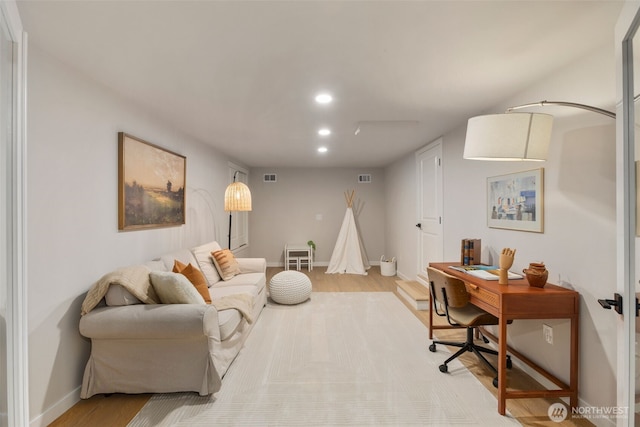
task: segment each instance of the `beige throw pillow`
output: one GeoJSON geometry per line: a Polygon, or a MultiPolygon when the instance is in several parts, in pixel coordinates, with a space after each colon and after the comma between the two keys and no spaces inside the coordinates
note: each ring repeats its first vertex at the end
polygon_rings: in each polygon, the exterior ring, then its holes
{"type": "Polygon", "coordinates": [[[149,274],[152,284],[162,304],[206,304],[204,299],[188,279],[180,273],[154,271],[149,274]]]}
{"type": "Polygon", "coordinates": [[[239,265],[232,252],[228,249],[222,249],[224,250],[215,251],[211,253],[212,257],[217,270],[223,280],[227,281],[234,277],[235,275],[240,274],[240,270],[239,265]]]}

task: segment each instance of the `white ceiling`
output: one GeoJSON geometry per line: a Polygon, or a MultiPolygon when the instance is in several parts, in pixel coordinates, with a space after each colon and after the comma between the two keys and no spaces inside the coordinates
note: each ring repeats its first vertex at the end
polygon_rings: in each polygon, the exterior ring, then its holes
{"type": "Polygon", "coordinates": [[[267,1],[89,1],[19,0],[18,5],[30,43],[104,84],[186,134],[214,146],[252,167],[379,167],[406,155],[562,66],[613,39],[614,26],[622,4],[618,1],[508,1],[267,1]],[[335,102],[328,106],[317,106],[312,98],[320,89],[333,93],[335,102]],[[316,134],[322,125],[332,128],[332,136],[322,138],[316,134]],[[325,144],[330,152],[318,155],[316,148],[325,144]],[[361,133],[353,135],[360,123],[361,133]]]}

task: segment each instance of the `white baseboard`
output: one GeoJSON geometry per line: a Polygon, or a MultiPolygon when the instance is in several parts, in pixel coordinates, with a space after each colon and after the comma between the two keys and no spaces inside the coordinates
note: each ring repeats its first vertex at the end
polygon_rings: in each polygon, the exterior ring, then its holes
{"type": "Polygon", "coordinates": [[[72,391],[52,406],[48,408],[42,413],[30,421],[29,426],[32,427],[46,427],[54,421],[70,408],[80,401],[80,395],[81,387],[79,387],[72,391]]]}

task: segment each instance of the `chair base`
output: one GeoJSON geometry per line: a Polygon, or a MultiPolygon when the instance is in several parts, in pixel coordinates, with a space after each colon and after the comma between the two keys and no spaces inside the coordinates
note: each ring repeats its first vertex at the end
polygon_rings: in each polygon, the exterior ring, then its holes
{"type": "MultiPolygon", "coordinates": [[[[497,370],[486,358],[482,353],[492,354],[498,356],[498,351],[475,344],[473,334],[475,328],[469,327],[467,329],[467,338],[465,342],[458,342],[440,341],[434,340],[428,349],[432,352],[436,352],[436,344],[451,346],[461,348],[457,352],[447,359],[443,364],[439,366],[439,370],[444,373],[448,372],[448,363],[457,358],[465,352],[472,352],[487,366],[497,375],[497,370]]],[[[511,369],[512,365],[511,357],[508,354],[506,364],[508,369],[511,369]]],[[[496,376],[493,381],[493,384],[496,388],[498,383],[496,376]]],[[[483,339],[488,342],[484,337],[483,339]]]]}

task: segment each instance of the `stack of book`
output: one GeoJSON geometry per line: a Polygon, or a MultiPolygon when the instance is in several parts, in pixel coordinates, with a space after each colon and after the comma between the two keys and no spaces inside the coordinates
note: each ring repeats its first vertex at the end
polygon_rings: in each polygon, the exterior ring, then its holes
{"type": "Polygon", "coordinates": [[[470,265],[481,264],[481,239],[463,239],[461,243],[461,265],[470,265]]]}

